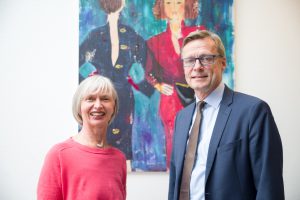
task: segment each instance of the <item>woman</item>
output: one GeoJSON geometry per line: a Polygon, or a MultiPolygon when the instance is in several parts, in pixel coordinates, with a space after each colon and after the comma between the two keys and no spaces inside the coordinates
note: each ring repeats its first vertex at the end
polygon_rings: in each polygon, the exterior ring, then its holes
{"type": "Polygon", "coordinates": [[[80,46],[80,80],[82,80],[92,73],[96,72],[111,79],[115,86],[120,100],[121,98],[119,114],[109,128],[108,133],[108,139],[111,144],[124,152],[128,160],[132,160],[132,144],[131,140],[133,119],[134,98],[132,88],[133,88],[149,96],[153,93],[153,88],[147,81],[142,78],[136,83],[129,74],[130,70],[133,66],[145,66],[146,54],[147,49],[145,41],[134,30],[128,26],[121,24],[119,20],[119,16],[125,4],[125,0],[99,0],[100,6],[107,15],[107,24],[91,31],[80,46]]]}
{"type": "Polygon", "coordinates": [[[161,94],[159,115],[160,114],[164,127],[166,143],[166,152],[167,164],[169,167],[172,142],[175,115],[185,104],[181,102],[179,95],[183,95],[175,88],[188,88],[184,77],[183,68],[180,57],[180,49],[182,45],[183,38],[196,29],[205,29],[201,26],[191,27],[185,26],[184,19],[195,19],[198,14],[198,0],[156,0],[153,9],[154,16],[158,19],[165,19],[167,22],[167,30],[149,39],[147,43],[149,49],[147,57],[146,73],[146,77],[149,83],[153,85],[161,94]]]}
{"type": "Polygon", "coordinates": [[[82,127],[79,133],[61,143],[54,145],[48,153],[45,159],[38,183],[37,196],[37,200],[97,200],[122,200],[126,199],[126,159],[124,154],[119,150],[109,145],[106,138],[108,127],[116,115],[118,108],[118,96],[111,81],[107,78],[98,75],[94,75],[81,82],[73,98],[73,114],[78,123],[82,127]]]}

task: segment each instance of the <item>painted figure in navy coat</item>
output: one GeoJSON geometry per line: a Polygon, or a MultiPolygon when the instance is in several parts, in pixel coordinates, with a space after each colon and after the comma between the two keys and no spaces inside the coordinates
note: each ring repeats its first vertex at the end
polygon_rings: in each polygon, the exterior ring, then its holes
{"type": "Polygon", "coordinates": [[[137,34],[131,27],[121,24],[119,20],[119,15],[124,6],[125,2],[124,0],[99,0],[99,3],[102,8],[107,14],[107,24],[103,26],[96,28],[90,32],[84,41],[80,44],[80,61],[79,65],[80,81],[94,73],[97,73],[111,79],[118,93],[120,101],[119,111],[115,119],[109,127],[108,134],[108,140],[110,144],[118,148],[124,152],[128,160],[132,160],[132,147],[131,140],[133,117],[133,89],[140,91],[149,96],[153,93],[153,88],[142,77],[138,80],[132,78],[129,73],[133,66],[138,68],[144,66],[147,52],[146,44],[142,37],[137,34]]]}
{"type": "Polygon", "coordinates": [[[195,90],[196,101],[179,112],[176,117],[170,168],[169,195],[169,200],[178,200],[183,192],[181,188],[181,184],[186,148],[188,143],[190,128],[193,124],[196,102],[205,101],[206,103],[202,111],[201,127],[199,131],[199,137],[195,162],[192,172],[189,190],[189,199],[212,200],[284,200],[284,189],[282,173],[283,169],[283,153],[281,139],[270,108],[267,103],[258,98],[231,90],[222,82],[222,75],[226,65],[226,58],[224,46],[219,36],[211,32],[205,31],[196,31],[188,35],[184,40],[181,55],[183,62],[185,77],[188,85],[195,90]]]}

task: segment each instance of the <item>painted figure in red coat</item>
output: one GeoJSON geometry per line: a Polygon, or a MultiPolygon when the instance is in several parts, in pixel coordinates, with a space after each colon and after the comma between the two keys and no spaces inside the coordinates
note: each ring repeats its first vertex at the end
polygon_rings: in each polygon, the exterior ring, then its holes
{"type": "Polygon", "coordinates": [[[179,97],[180,95],[176,88],[177,87],[183,88],[188,86],[185,81],[182,64],[180,57],[180,51],[182,44],[183,38],[196,29],[205,29],[201,26],[185,26],[184,21],[186,19],[195,19],[198,14],[198,0],[156,0],[153,9],[154,16],[158,19],[165,19],[167,22],[167,27],[166,31],[154,36],[147,41],[147,43],[149,50],[147,56],[146,73],[146,77],[149,83],[153,85],[161,94],[160,99],[160,103],[159,114],[163,123],[165,132],[167,168],[169,168],[172,145],[172,140],[174,129],[174,121],[177,112],[185,106],[179,97]]]}

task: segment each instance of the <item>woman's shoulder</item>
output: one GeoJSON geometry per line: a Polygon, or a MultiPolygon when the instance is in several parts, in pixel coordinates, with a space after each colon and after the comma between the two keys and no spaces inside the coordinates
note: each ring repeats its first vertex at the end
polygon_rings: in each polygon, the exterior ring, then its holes
{"type": "Polygon", "coordinates": [[[70,143],[69,139],[68,139],[64,141],[56,144],[51,147],[48,151],[46,155],[46,161],[47,159],[50,163],[52,162],[54,163],[58,161],[62,151],[66,149],[70,148],[73,146],[70,143]]]}
{"type": "Polygon", "coordinates": [[[60,152],[64,150],[65,149],[71,148],[73,147],[72,140],[73,139],[69,138],[67,140],[60,142],[52,146],[49,152],[60,152]]]}
{"type": "Polygon", "coordinates": [[[109,149],[113,154],[121,158],[126,160],[126,156],[125,155],[122,151],[115,147],[111,146],[110,145],[109,149]]]}

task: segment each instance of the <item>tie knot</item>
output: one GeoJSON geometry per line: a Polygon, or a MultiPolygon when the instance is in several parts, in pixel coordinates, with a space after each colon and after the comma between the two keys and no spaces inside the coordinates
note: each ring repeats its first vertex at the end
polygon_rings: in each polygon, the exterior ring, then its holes
{"type": "Polygon", "coordinates": [[[205,101],[200,101],[197,103],[197,107],[200,112],[206,103],[205,101]]]}

